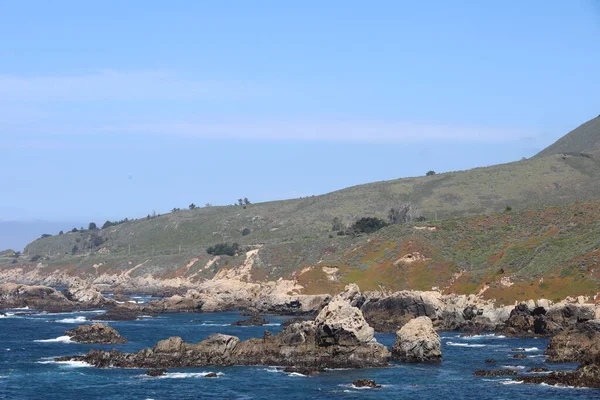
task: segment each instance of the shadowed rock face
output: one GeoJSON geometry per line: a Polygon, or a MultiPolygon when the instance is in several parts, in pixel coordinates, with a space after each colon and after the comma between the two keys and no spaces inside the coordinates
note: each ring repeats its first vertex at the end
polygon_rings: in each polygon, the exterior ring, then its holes
{"type": "Polygon", "coordinates": [[[123,353],[116,351],[105,351],[93,350],[84,356],[68,357],[60,359],[85,361],[97,367],[158,368],[240,365],[270,365],[304,367],[313,369],[334,368],[355,368],[386,366],[391,355],[388,349],[374,340],[372,328],[368,326],[360,311],[341,298],[335,298],[332,302],[320,312],[315,321],[306,321],[291,324],[275,336],[266,331],[263,338],[255,338],[243,341],[234,336],[215,334],[196,344],[186,343],[179,337],[173,337],[159,342],[152,348],[144,349],[136,353],[123,353]]]}
{"type": "Polygon", "coordinates": [[[419,317],[412,320],[402,327],[396,334],[396,340],[392,350],[392,358],[402,362],[417,362],[434,363],[441,362],[442,358],[440,337],[435,331],[431,320],[427,317],[419,317]]]}
{"type": "Polygon", "coordinates": [[[600,322],[596,321],[589,321],[587,322],[578,324],[558,334],[551,339],[545,352],[548,357],[546,362],[557,363],[580,362],[600,362],[600,322]]]}
{"type": "Polygon", "coordinates": [[[511,311],[509,318],[502,329],[502,333],[508,336],[528,337],[537,336],[551,336],[556,334],[575,325],[579,322],[584,322],[594,318],[594,307],[571,304],[559,304],[547,310],[543,307],[537,307],[532,310],[525,304],[520,304],[511,311]]]}
{"type": "Polygon", "coordinates": [[[79,343],[90,344],[122,344],[127,342],[127,339],[123,338],[114,328],[101,324],[93,324],[91,325],[83,325],[67,331],[66,330],[65,335],[70,336],[72,341],[79,343]]]}
{"type": "Polygon", "coordinates": [[[575,371],[558,371],[552,372],[546,375],[528,375],[515,378],[515,380],[528,383],[554,385],[558,385],[576,387],[600,388],[600,365],[591,364],[578,367],[575,371]]]}

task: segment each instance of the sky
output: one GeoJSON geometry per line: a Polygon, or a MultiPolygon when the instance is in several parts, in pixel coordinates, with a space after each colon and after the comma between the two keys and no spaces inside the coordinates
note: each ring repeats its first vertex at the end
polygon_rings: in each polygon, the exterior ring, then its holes
{"type": "Polygon", "coordinates": [[[367,182],[423,175],[430,170],[443,172],[514,161],[531,156],[582,123],[600,114],[600,1],[591,1],[338,1],[100,1],[0,1],[0,217],[0,221],[97,221],[140,217],[194,204],[231,204],[242,196],[256,202],[319,194],[367,182]]]}

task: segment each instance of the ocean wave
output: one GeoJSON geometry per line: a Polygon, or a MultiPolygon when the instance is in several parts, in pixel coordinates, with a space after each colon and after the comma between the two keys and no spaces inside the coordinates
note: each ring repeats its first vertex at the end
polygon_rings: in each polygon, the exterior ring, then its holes
{"type": "Polygon", "coordinates": [[[283,370],[275,368],[265,368],[264,370],[265,372],[274,373],[282,373],[283,371],[283,370]]]}
{"type": "Polygon", "coordinates": [[[51,322],[64,323],[74,323],[72,324],[88,322],[85,316],[78,316],[78,317],[72,318],[63,318],[65,319],[51,321],[51,322]]]}
{"type": "Polygon", "coordinates": [[[506,381],[501,381],[500,383],[504,385],[510,385],[519,384],[523,384],[523,381],[518,381],[508,380],[506,381]]]}
{"type": "Polygon", "coordinates": [[[83,361],[59,361],[43,359],[41,360],[36,362],[36,363],[41,364],[57,364],[61,366],[72,368],[88,367],[92,367],[92,365],[83,361]]]}
{"type": "Polygon", "coordinates": [[[0,319],[3,318],[10,318],[14,316],[14,313],[6,313],[4,314],[0,314],[0,319]]]}
{"type": "Polygon", "coordinates": [[[231,326],[231,324],[224,324],[208,323],[203,323],[199,325],[204,326],[218,326],[222,327],[227,326],[231,326]]]}
{"type": "Polygon", "coordinates": [[[527,352],[539,351],[539,348],[535,347],[530,347],[532,348],[525,348],[524,351],[527,352]]]}
{"type": "Polygon", "coordinates": [[[544,386],[549,387],[563,389],[590,389],[586,387],[579,387],[571,386],[560,384],[552,385],[545,383],[540,383],[540,386],[544,386]]]}
{"type": "Polygon", "coordinates": [[[262,325],[264,326],[281,326],[281,324],[279,323],[269,323],[267,324],[262,325]]]}
{"type": "Polygon", "coordinates": [[[34,340],[34,342],[43,343],[51,343],[55,342],[64,343],[74,343],[71,339],[71,337],[69,336],[62,336],[52,339],[46,339],[34,340]]]}
{"type": "Polygon", "coordinates": [[[510,369],[514,370],[515,369],[522,370],[526,368],[527,367],[523,366],[517,365],[518,366],[510,365],[502,365],[501,367],[506,369],[510,369]]]}
{"type": "Polygon", "coordinates": [[[445,344],[449,346],[464,347],[473,347],[471,348],[480,347],[487,347],[487,345],[483,344],[478,344],[462,343],[458,343],[449,341],[445,344]]]}
{"type": "Polygon", "coordinates": [[[503,339],[507,337],[503,335],[489,334],[479,334],[477,335],[467,336],[461,337],[459,336],[460,339],[467,340],[487,339],[503,339]]]}
{"type": "Polygon", "coordinates": [[[308,376],[300,373],[294,372],[290,372],[292,373],[287,373],[288,376],[293,377],[306,377],[308,376]]]}

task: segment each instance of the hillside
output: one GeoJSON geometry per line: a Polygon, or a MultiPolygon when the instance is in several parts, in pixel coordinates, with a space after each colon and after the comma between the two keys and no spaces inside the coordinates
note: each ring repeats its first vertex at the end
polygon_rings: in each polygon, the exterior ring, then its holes
{"type": "MultiPolygon", "coordinates": [[[[129,221],[97,231],[70,232],[36,240],[27,246],[21,258],[0,258],[0,273],[22,265],[28,270],[39,268],[42,275],[64,270],[69,274],[110,281],[109,274],[130,278],[149,276],[155,279],[182,279],[192,283],[244,266],[246,278],[262,281],[297,277],[308,292],[331,291],[346,282],[354,281],[370,289],[381,287],[391,289],[444,287],[458,291],[478,290],[502,268],[514,281],[530,283],[543,277],[552,279],[571,290],[589,292],[596,284],[595,272],[568,272],[584,256],[586,265],[593,265],[597,243],[600,215],[598,203],[600,196],[600,152],[594,149],[596,137],[600,137],[600,125],[598,117],[576,129],[547,149],[551,153],[559,147],[570,151],[543,155],[512,163],[463,171],[365,184],[319,196],[241,206],[212,207],[180,211],[152,218],[129,221]],[[420,229],[409,224],[389,226],[370,237],[338,236],[332,229],[332,219],[337,216],[346,227],[364,215],[386,219],[389,209],[410,203],[413,217],[424,217],[426,228],[420,229]],[[206,248],[220,242],[239,243],[242,249],[236,257],[213,257],[206,253],[206,248]],[[414,251],[416,259],[405,269],[396,268],[401,258],[414,251]],[[574,283],[583,274],[585,283],[574,283]],[[504,213],[508,205],[513,212],[504,213]],[[314,269],[325,264],[327,269],[314,269]]],[[[558,294],[568,289],[553,287],[547,279],[545,284],[558,294]]],[[[507,291],[518,297],[529,291],[518,292],[507,291]]]]}
{"type": "Polygon", "coordinates": [[[568,153],[576,154],[581,153],[588,153],[600,149],[600,114],[599,116],[581,125],[561,138],[553,144],[537,154],[538,157],[542,157],[550,155],[568,153]]]}

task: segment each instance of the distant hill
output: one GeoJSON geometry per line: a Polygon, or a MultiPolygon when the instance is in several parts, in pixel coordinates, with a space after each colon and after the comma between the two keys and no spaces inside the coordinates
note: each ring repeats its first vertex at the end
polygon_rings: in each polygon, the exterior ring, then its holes
{"type": "Polygon", "coordinates": [[[536,155],[538,157],[542,157],[555,154],[572,153],[587,153],[596,152],[600,147],[600,114],[599,116],[581,125],[536,155]]]}
{"type": "MultiPolygon", "coordinates": [[[[208,247],[222,242],[239,243],[241,249],[260,249],[252,264],[252,278],[259,280],[290,278],[325,261],[332,262],[344,282],[359,281],[371,288],[386,282],[396,282],[391,288],[426,288],[432,285],[445,285],[463,270],[468,272],[469,280],[459,285],[463,290],[480,288],[481,279],[490,279],[491,268],[509,270],[515,279],[528,279],[569,274],[570,263],[577,265],[579,257],[590,257],[589,265],[593,266],[599,228],[590,224],[600,218],[600,153],[598,149],[600,118],[596,118],[579,127],[533,158],[511,163],[475,169],[364,184],[318,196],[238,206],[211,207],[180,211],[146,219],[131,220],[97,231],[69,232],[35,240],[26,247],[20,262],[34,259],[48,265],[48,271],[63,269],[78,275],[124,273],[129,277],[150,275],[159,279],[180,278],[198,280],[211,278],[224,269],[234,268],[248,262],[243,251],[236,257],[225,256],[216,262],[206,251],[208,247]],[[384,228],[385,240],[376,246],[363,237],[338,236],[331,228],[335,217],[346,227],[361,217],[376,217],[387,220],[388,211],[410,203],[412,216],[426,219],[420,224],[442,227],[442,232],[430,236],[426,230],[414,237],[412,228],[384,228]],[[418,243],[415,252],[424,254],[417,264],[425,269],[402,280],[395,280],[395,264],[389,262],[412,249],[409,243],[418,243]],[[577,217],[580,202],[592,202],[585,217],[577,217]],[[488,230],[489,218],[493,218],[493,230],[488,230]],[[388,263],[385,271],[379,267],[384,260],[388,263]]],[[[309,292],[331,288],[331,277],[322,274],[312,277],[304,275],[305,286],[309,292]]],[[[595,278],[585,280],[585,292],[596,285],[595,278]]],[[[574,282],[582,272],[577,272],[568,278],[574,282]]]]}

